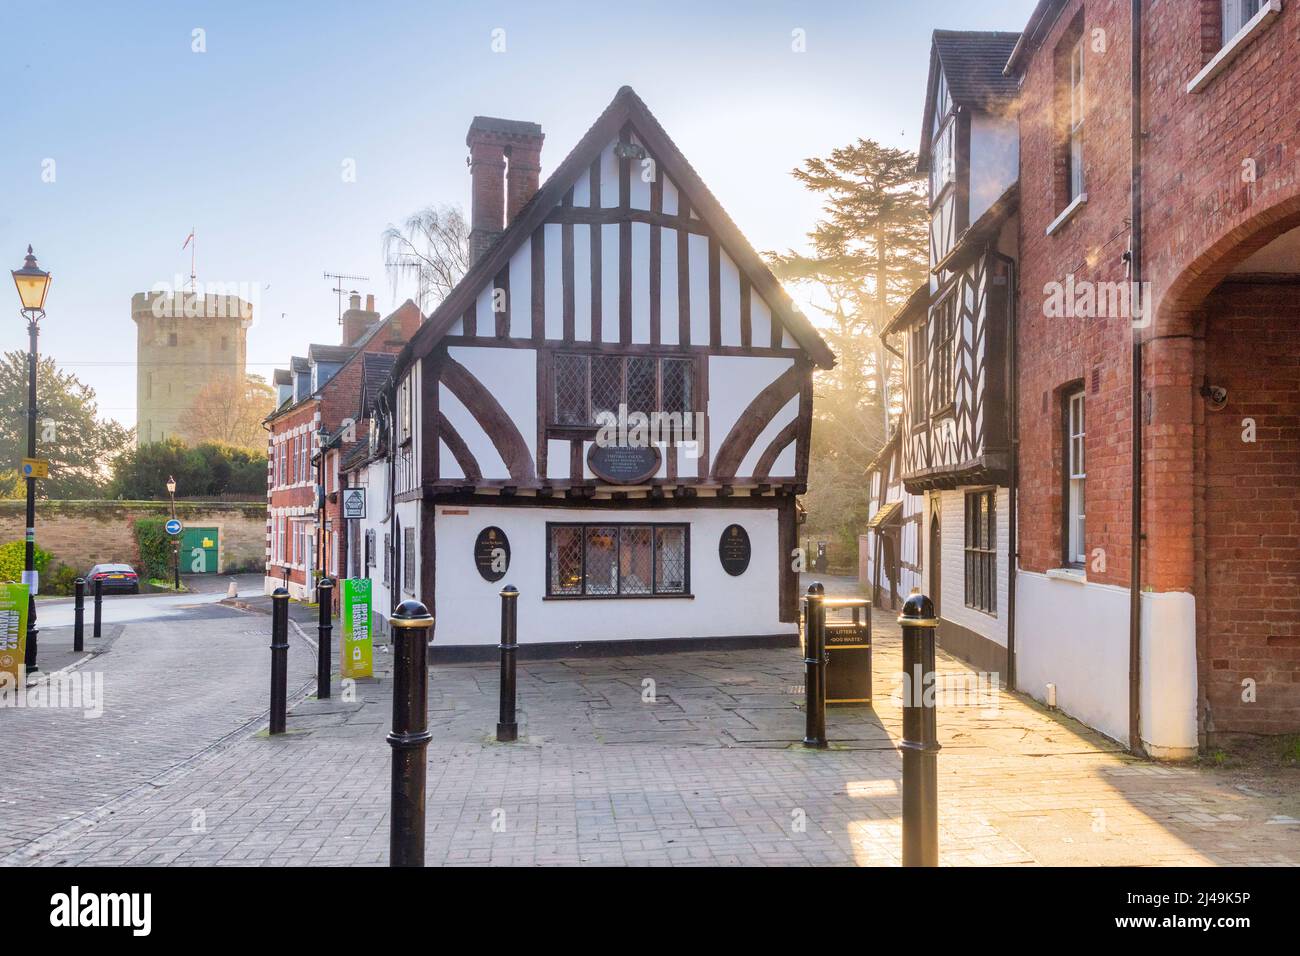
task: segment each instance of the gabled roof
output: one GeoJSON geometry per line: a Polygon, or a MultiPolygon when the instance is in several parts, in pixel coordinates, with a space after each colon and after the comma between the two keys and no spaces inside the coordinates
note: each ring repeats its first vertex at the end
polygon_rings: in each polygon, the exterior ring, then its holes
{"type": "Polygon", "coordinates": [[[1051,27],[1065,0],[1039,0],[1026,25],[1024,30],[1006,62],[1004,72],[1008,77],[1017,78],[1026,59],[1037,46],[1043,33],[1051,27]]]}
{"type": "Polygon", "coordinates": [[[892,454],[899,445],[900,435],[900,428],[895,426],[886,442],[868,464],[866,470],[869,473],[877,470],[888,456],[892,454]]]}
{"type": "Polygon", "coordinates": [[[356,347],[346,346],[337,346],[318,344],[310,344],[307,357],[313,362],[344,363],[356,353],[356,347]]]}
{"type": "Polygon", "coordinates": [[[956,105],[986,111],[1000,111],[1014,100],[1018,92],[1017,78],[1004,74],[1004,68],[1021,35],[1013,32],[935,30],[932,35],[929,76],[923,117],[922,136],[918,165],[921,170],[927,169],[940,69],[943,74],[951,98],[956,105]]]}
{"type": "Polygon", "coordinates": [[[929,303],[929,279],[927,278],[913,291],[906,302],[895,314],[880,332],[880,338],[905,328],[916,318],[924,315],[929,303]]]}
{"type": "Polygon", "coordinates": [[[290,371],[286,369],[274,369],[272,377],[272,385],[288,385],[292,384],[292,375],[290,371]]]}
{"type": "Polygon", "coordinates": [[[368,353],[363,353],[361,399],[360,416],[366,417],[373,406],[392,370],[396,361],[396,355],[387,353],[368,353]]]}
{"type": "Polygon", "coordinates": [[[821,368],[834,367],[834,355],[806,317],[795,306],[778,281],[643,102],[630,87],[625,85],[533,197],[524,205],[493,245],[482,255],[401,352],[393,373],[398,376],[416,358],[428,354],[474,301],[480,291],[508,263],[511,256],[536,229],[581,173],[585,172],[608,143],[616,138],[624,125],[630,122],[662,170],[666,170],[698,216],[717,231],[720,242],[771,308],[774,315],[821,368]]]}
{"type": "Polygon", "coordinates": [[[290,365],[292,372],[310,372],[310,362],[308,358],[299,356],[292,356],[290,365]]]}

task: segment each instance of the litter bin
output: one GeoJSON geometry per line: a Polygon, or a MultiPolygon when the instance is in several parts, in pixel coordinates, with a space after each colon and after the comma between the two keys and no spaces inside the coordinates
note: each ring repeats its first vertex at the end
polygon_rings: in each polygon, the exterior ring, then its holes
{"type": "Polygon", "coordinates": [[[827,653],[826,704],[870,703],[872,699],[872,655],[871,602],[864,598],[826,598],[823,603],[825,608],[825,648],[827,653]]]}

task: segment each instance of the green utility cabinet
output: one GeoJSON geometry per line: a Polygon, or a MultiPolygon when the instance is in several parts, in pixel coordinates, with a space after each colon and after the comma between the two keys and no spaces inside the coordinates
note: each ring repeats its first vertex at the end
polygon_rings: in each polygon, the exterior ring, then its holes
{"type": "Polygon", "coordinates": [[[219,573],[219,529],[215,527],[192,527],[186,526],[182,533],[180,555],[180,569],[183,574],[219,573]]]}

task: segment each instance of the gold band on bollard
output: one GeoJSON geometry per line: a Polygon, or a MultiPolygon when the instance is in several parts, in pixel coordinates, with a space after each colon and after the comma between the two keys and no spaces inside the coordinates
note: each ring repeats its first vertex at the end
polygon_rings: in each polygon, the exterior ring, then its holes
{"type": "Polygon", "coordinates": [[[917,627],[936,628],[939,626],[939,619],[933,618],[911,618],[901,615],[896,619],[900,625],[917,627]]]}
{"type": "Polygon", "coordinates": [[[389,622],[391,627],[402,628],[418,628],[432,625],[435,618],[431,615],[427,615],[423,617],[407,618],[390,617],[389,622]]]}

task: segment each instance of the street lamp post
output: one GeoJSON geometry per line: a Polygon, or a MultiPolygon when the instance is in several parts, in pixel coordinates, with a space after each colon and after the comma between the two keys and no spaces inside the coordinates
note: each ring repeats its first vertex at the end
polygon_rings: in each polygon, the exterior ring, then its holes
{"type": "MultiPolygon", "coordinates": [[[[27,412],[27,457],[34,459],[36,455],[36,416],[38,323],[45,315],[44,304],[51,281],[50,274],[40,269],[29,244],[23,268],[11,272],[20,297],[22,313],[27,320],[29,336],[29,374],[27,412]]],[[[25,581],[29,589],[28,628],[25,651],[25,667],[28,672],[37,671],[37,634],[34,596],[36,588],[35,573],[35,512],[36,478],[30,472],[26,477],[25,581]]]]}
{"type": "MultiPolygon", "coordinates": [[[[173,539],[174,561],[174,588],[178,593],[180,589],[179,562],[180,539],[179,535],[174,535],[173,539]]],[[[177,485],[174,476],[169,476],[166,485],[171,501],[172,520],[177,520],[175,493],[177,485]]]]}

